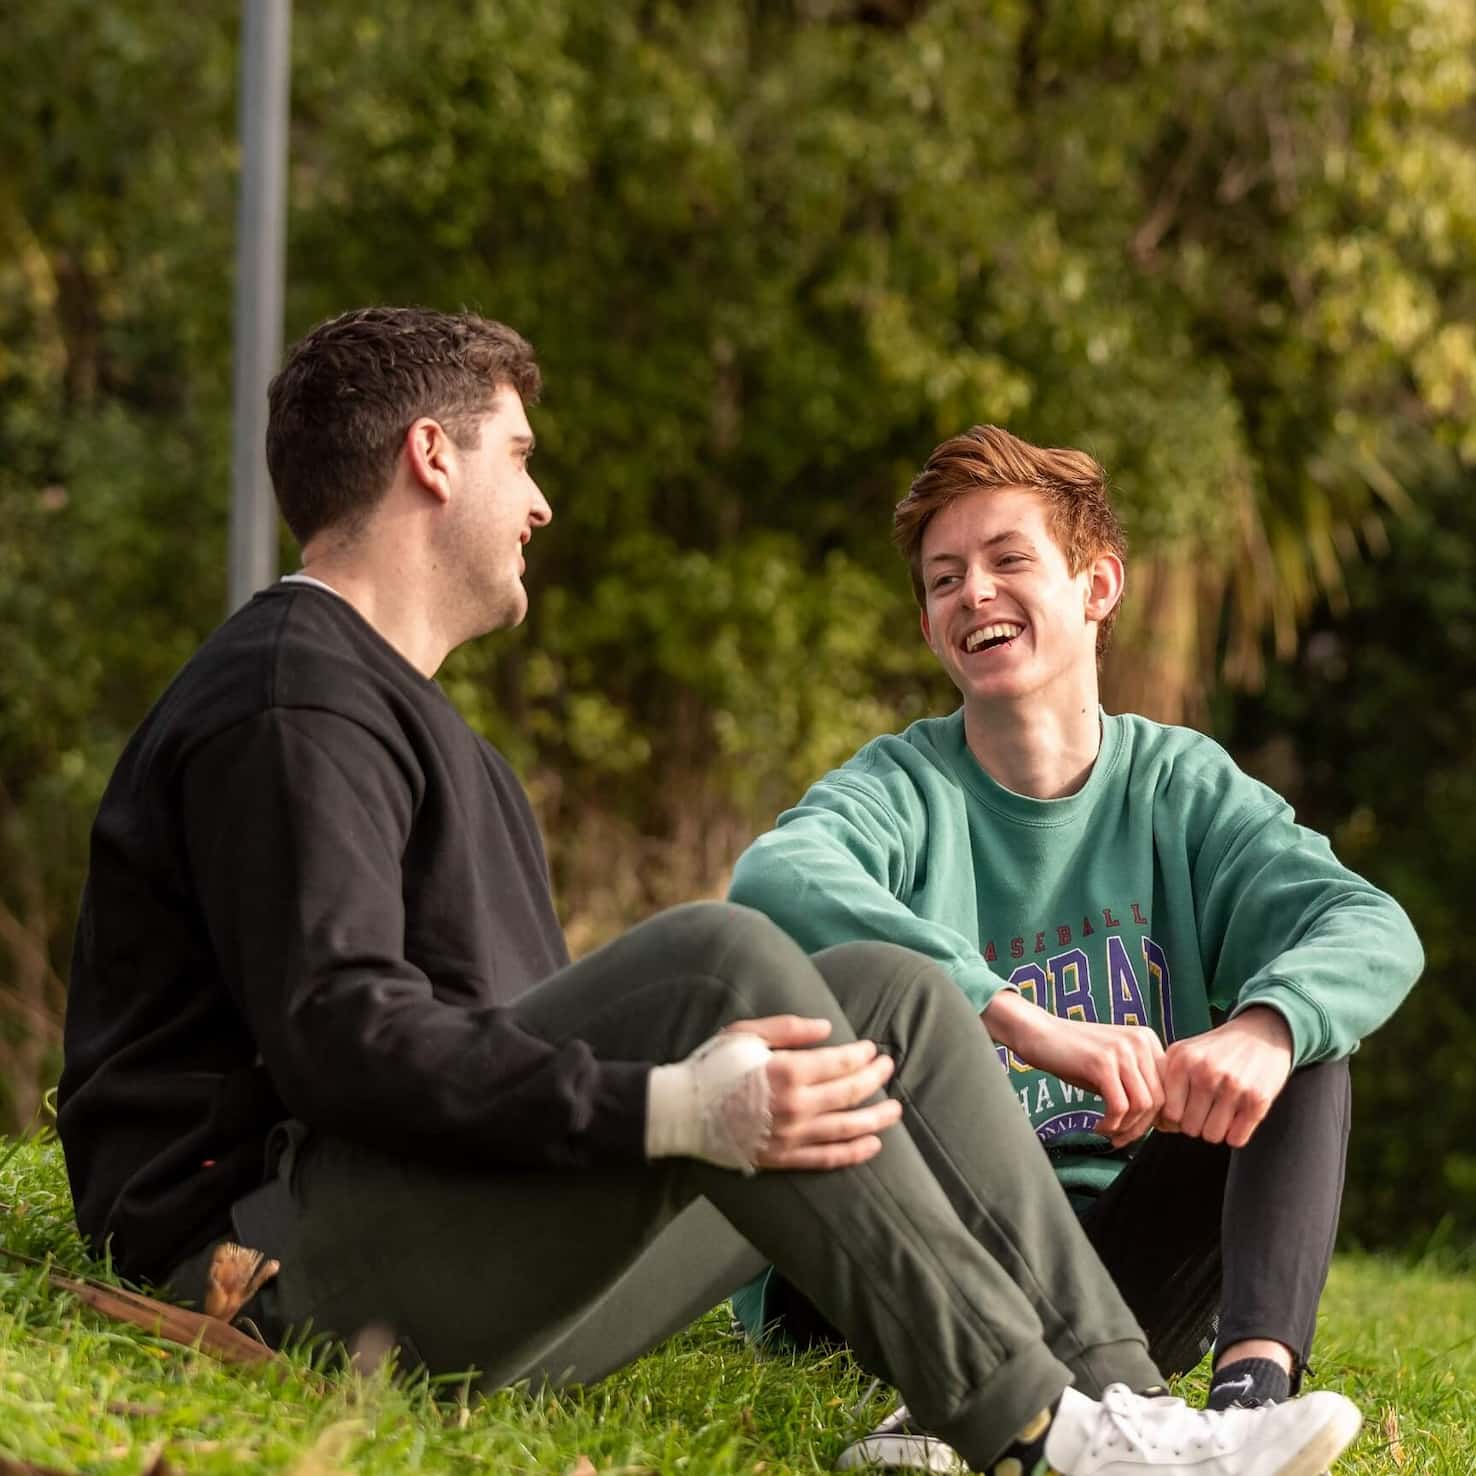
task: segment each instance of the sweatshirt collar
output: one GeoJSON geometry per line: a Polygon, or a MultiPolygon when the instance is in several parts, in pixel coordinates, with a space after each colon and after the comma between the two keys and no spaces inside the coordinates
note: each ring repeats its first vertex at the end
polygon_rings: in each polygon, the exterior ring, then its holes
{"type": "Polygon", "coordinates": [[[1099,710],[1102,744],[1085,783],[1075,794],[1055,799],[1038,799],[1008,790],[983,769],[966,743],[962,708],[944,721],[943,746],[953,768],[970,792],[989,809],[1012,822],[1039,827],[1054,827],[1070,824],[1091,811],[1107,784],[1121,757],[1123,733],[1121,719],[1099,710]]]}

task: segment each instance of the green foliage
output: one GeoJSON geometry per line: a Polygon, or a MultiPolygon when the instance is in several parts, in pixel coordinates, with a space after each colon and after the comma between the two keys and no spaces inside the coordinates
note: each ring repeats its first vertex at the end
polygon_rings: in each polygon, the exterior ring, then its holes
{"type": "MultiPolygon", "coordinates": [[[[288,332],[373,299],[477,307],[520,326],[538,346],[548,381],[537,466],[557,516],[532,544],[527,630],[460,653],[443,674],[448,691],[527,773],[549,828],[555,881],[580,947],[658,905],[719,887],[734,852],[811,778],[871,735],[949,700],[923,658],[904,576],[886,541],[892,507],[934,441],[976,420],[1095,451],[1112,471],[1136,546],[1132,591],[1111,673],[1119,691],[1164,717],[1191,711],[1212,651],[1237,679],[1292,651],[1296,626],[1415,497],[1438,453],[1476,461],[1476,145],[1470,111],[1476,14],[1441,0],[1290,0],[1237,7],[1117,0],[1050,6],[1017,0],[705,0],[601,6],[557,0],[326,2],[295,11],[288,332]]],[[[0,813],[0,1114],[24,1122],[56,1064],[56,1026],[87,823],[119,746],[183,657],[224,612],[238,10],[211,4],[181,26],[177,6],[56,0],[9,15],[0,87],[0,813]]]]}
{"type": "MultiPolygon", "coordinates": [[[[388,1370],[366,1377],[343,1371],[324,1348],[293,1352],[280,1372],[243,1371],[103,1319],[48,1288],[39,1273],[0,1262],[0,1456],[74,1470],[135,1476],[162,1449],[171,1467],[190,1473],[343,1471],[358,1476],[425,1471],[572,1472],[583,1454],[602,1472],[793,1476],[829,1470],[841,1447],[889,1411],[890,1391],[867,1393],[865,1377],[846,1354],[760,1357],[730,1335],[724,1308],[595,1387],[536,1398],[516,1389],[477,1396],[462,1378],[407,1380],[388,1370]]],[[[1337,1469],[1349,1476],[1378,1476],[1395,1468],[1412,1476],[1467,1476],[1476,1384],[1476,1284],[1454,1264],[1432,1259],[1416,1265],[1351,1256],[1335,1262],[1314,1351],[1318,1386],[1342,1389],[1365,1410],[1365,1431],[1337,1469]]],[[[72,1230],[61,1159],[54,1142],[0,1141],[0,1246],[57,1259],[66,1269],[108,1276],[104,1267],[89,1266],[72,1230]]],[[[1180,1393],[1197,1402],[1205,1392],[1207,1363],[1181,1381],[1180,1393]]]]}
{"type": "Polygon", "coordinates": [[[1392,550],[1378,568],[1355,571],[1344,612],[1319,611],[1295,667],[1275,668],[1264,694],[1231,705],[1225,727],[1238,750],[1296,802],[1302,820],[1331,835],[1343,860],[1393,893],[1411,913],[1428,955],[1424,979],[1392,1022],[1365,1044],[1354,1061],[1355,1123],[1344,1224],[1366,1242],[1401,1243],[1436,1233],[1466,1244],[1476,1238],[1476,1160],[1469,1131],[1476,1118],[1476,1016],[1466,966],[1470,940],[1470,900],[1476,872],[1476,769],[1471,735],[1476,728],[1476,517],[1467,483],[1452,472],[1422,491],[1419,515],[1394,529],[1392,550]]]}

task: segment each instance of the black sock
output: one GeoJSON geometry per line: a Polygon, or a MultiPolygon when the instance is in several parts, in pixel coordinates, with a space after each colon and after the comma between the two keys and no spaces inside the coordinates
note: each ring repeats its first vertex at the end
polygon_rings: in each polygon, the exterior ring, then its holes
{"type": "Polygon", "coordinates": [[[1217,1369],[1213,1376],[1206,1407],[1211,1410],[1223,1410],[1235,1405],[1251,1407],[1267,1403],[1284,1401],[1290,1396],[1291,1386],[1289,1374],[1276,1361],[1260,1358],[1242,1358],[1217,1369]]]}
{"type": "Polygon", "coordinates": [[[987,1471],[992,1475],[1007,1476],[1034,1476],[1045,1469],[1044,1444],[1061,1402],[1059,1395],[1050,1405],[1026,1423],[1015,1439],[989,1464],[987,1471]]]}

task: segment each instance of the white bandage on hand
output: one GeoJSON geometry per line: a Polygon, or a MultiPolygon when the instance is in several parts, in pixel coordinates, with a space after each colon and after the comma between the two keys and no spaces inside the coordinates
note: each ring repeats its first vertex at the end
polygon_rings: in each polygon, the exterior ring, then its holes
{"type": "Polygon", "coordinates": [[[772,1130],[767,1065],[771,1050],[759,1036],[741,1032],[723,1032],[708,1040],[681,1062],[655,1067],[650,1074],[645,1148],[648,1158],[687,1156],[752,1175],[772,1130]]]}

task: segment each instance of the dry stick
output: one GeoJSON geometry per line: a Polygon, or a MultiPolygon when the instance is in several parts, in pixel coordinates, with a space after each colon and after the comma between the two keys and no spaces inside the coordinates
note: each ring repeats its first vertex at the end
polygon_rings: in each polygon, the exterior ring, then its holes
{"type": "Polygon", "coordinates": [[[74,1476],[74,1473],[60,1471],[54,1468],[38,1466],[28,1462],[9,1458],[0,1454],[0,1476],[74,1476]]]}
{"type": "Polygon", "coordinates": [[[224,1362],[252,1365],[270,1364],[280,1357],[273,1350],[219,1319],[185,1309],[124,1289],[111,1287],[90,1278],[74,1279],[51,1270],[47,1263],[0,1246],[0,1256],[46,1271],[50,1285],[71,1295],[107,1317],[136,1326],[156,1336],[200,1350],[224,1362]]]}

